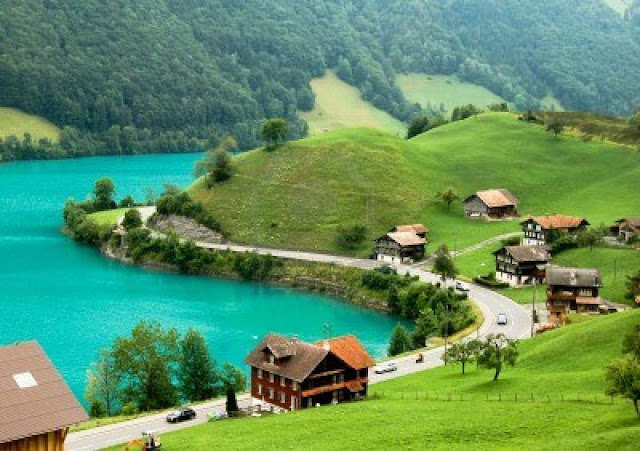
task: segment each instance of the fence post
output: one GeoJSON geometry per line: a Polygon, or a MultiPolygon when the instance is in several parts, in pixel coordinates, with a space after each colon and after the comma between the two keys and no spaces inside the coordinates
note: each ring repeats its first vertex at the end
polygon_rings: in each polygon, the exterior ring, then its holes
{"type": "Polygon", "coordinates": [[[498,399],[501,403],[502,400],[502,397],[500,392],[499,395],[498,399]]]}
{"type": "Polygon", "coordinates": [[[561,402],[564,402],[564,397],[562,393],[561,396],[561,402]]]}
{"type": "Polygon", "coordinates": [[[517,398],[517,393],[514,394],[515,401],[517,404],[518,399],[517,398]]]}

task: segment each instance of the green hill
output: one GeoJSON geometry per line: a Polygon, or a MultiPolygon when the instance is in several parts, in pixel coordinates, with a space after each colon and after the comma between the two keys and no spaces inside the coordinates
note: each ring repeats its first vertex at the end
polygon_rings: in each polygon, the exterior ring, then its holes
{"type": "Polygon", "coordinates": [[[33,141],[36,142],[43,138],[48,138],[52,143],[58,142],[60,132],[58,128],[48,121],[40,117],[27,114],[23,112],[13,108],[0,107],[0,138],[5,138],[13,134],[22,141],[25,133],[30,133],[33,141]]]}
{"type": "MultiPolygon", "coordinates": [[[[257,150],[242,155],[233,160],[236,174],[228,181],[206,190],[201,180],[192,186],[191,192],[196,199],[203,201],[229,232],[231,240],[273,246],[337,252],[334,242],[339,226],[367,225],[369,239],[373,239],[396,224],[422,222],[430,228],[432,242],[445,242],[459,248],[502,233],[520,229],[517,221],[497,222],[472,221],[464,218],[462,204],[457,202],[449,210],[435,199],[436,193],[452,185],[463,197],[477,190],[489,188],[508,188],[520,199],[520,214],[561,213],[583,215],[593,224],[608,223],[633,212],[639,195],[640,153],[599,142],[586,142],[570,136],[555,138],[541,127],[519,121],[511,114],[487,114],[443,126],[408,141],[377,131],[362,129],[341,130],[290,143],[272,152],[257,150]]],[[[371,247],[368,241],[357,252],[366,256],[371,247]]]]}
{"type": "Polygon", "coordinates": [[[472,364],[463,377],[458,366],[449,367],[418,373],[371,386],[369,394],[375,394],[368,401],[320,408],[256,419],[214,422],[163,435],[163,447],[168,451],[182,449],[206,449],[214,444],[223,449],[294,449],[304,444],[305,449],[515,449],[635,449],[640,438],[640,424],[630,403],[604,396],[603,366],[619,355],[623,333],[640,321],[640,310],[601,318],[550,332],[520,344],[520,356],[517,366],[504,371],[497,383],[491,382],[492,372],[485,370],[476,370],[472,364]]]}

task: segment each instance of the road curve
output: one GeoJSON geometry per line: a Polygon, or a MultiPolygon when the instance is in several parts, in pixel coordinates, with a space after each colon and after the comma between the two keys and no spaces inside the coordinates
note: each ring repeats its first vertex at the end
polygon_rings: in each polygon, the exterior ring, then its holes
{"type": "MultiPolygon", "coordinates": [[[[224,410],[224,400],[215,400],[193,406],[199,416],[194,420],[178,424],[168,424],[165,420],[167,412],[155,414],[132,420],[69,434],[66,441],[66,449],[70,451],[83,451],[92,450],[127,442],[132,439],[141,437],[141,431],[152,430],[162,433],[189,427],[206,422],[212,412],[224,410]]],[[[469,297],[478,305],[484,316],[484,322],[474,336],[484,337],[490,334],[503,333],[511,338],[520,339],[530,337],[531,318],[526,310],[508,298],[486,288],[472,284],[466,284],[469,288],[469,297]],[[498,313],[506,313],[508,320],[507,325],[497,325],[496,321],[498,313]]],[[[203,242],[195,242],[198,247],[223,251],[244,252],[254,252],[264,255],[270,254],[276,257],[333,264],[364,269],[372,269],[383,265],[378,261],[307,252],[230,244],[215,244],[203,242]]],[[[394,359],[399,369],[391,373],[377,374],[371,370],[370,379],[371,384],[443,365],[442,356],[444,350],[440,347],[423,352],[424,359],[423,363],[416,363],[416,353],[394,359]]],[[[398,272],[417,276],[424,281],[434,283],[442,281],[437,275],[421,269],[406,265],[394,265],[398,272]]],[[[241,406],[247,406],[250,401],[248,395],[242,395],[237,398],[241,406]]],[[[453,286],[455,281],[448,280],[447,285],[453,286]]],[[[149,216],[151,211],[145,211],[145,216],[149,216]]],[[[158,236],[162,236],[159,232],[153,232],[158,236]]]]}

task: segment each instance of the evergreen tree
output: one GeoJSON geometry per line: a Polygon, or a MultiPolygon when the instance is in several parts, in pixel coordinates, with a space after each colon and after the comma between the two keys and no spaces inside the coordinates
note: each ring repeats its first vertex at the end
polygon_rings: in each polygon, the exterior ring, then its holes
{"type": "Polygon", "coordinates": [[[230,417],[235,415],[239,410],[237,402],[236,393],[233,386],[229,385],[226,390],[226,412],[230,417]]]}
{"type": "Polygon", "coordinates": [[[397,324],[392,333],[387,353],[388,356],[394,356],[408,351],[412,349],[412,345],[410,337],[405,327],[401,324],[397,324]]]}

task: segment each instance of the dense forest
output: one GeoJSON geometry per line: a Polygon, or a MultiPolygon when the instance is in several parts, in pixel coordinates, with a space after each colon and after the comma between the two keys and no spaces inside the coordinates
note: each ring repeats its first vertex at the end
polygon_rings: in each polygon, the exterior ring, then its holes
{"type": "Polygon", "coordinates": [[[242,149],[258,145],[257,131],[263,118],[284,117],[289,121],[291,138],[305,135],[307,128],[296,112],[311,110],[315,99],[308,82],[331,68],[344,80],[356,86],[366,100],[406,122],[421,112],[421,107],[408,103],[395,82],[396,73],[415,72],[458,75],[461,79],[483,85],[521,108],[537,108],[542,97],[552,93],[566,108],[628,115],[640,101],[640,6],[638,1],[621,17],[599,0],[527,2],[496,0],[412,0],[392,2],[384,0],[242,0],[82,0],[3,0],[0,16],[0,104],[40,115],[63,128],[60,144],[15,142],[3,146],[5,159],[109,153],[171,152],[202,149],[214,145],[228,134],[234,135],[242,149]]]}

